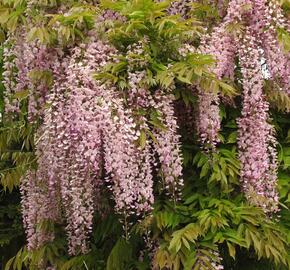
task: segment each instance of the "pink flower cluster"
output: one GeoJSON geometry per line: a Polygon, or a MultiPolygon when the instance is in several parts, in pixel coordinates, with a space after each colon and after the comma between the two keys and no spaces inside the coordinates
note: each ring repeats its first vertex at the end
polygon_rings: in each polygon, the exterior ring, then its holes
{"type": "Polygon", "coordinates": [[[5,111],[8,112],[18,112],[19,110],[19,106],[17,100],[13,99],[13,95],[15,94],[15,90],[17,85],[16,79],[14,78],[17,78],[17,72],[15,55],[16,53],[14,49],[14,45],[15,41],[12,37],[8,37],[3,46],[3,58],[4,66],[3,64],[4,72],[2,73],[3,77],[3,81],[2,82],[5,87],[5,111]]]}
{"type": "Polygon", "coordinates": [[[6,112],[19,112],[21,99],[27,95],[28,95],[28,116],[31,121],[35,121],[37,116],[42,116],[44,105],[47,100],[47,95],[50,87],[48,81],[53,79],[51,71],[53,63],[56,61],[58,56],[54,49],[48,48],[47,46],[39,44],[38,42],[29,43],[21,32],[17,37],[18,38],[12,37],[8,40],[7,38],[4,53],[5,70],[3,74],[6,93],[6,112]]]}
{"type": "Polygon", "coordinates": [[[200,90],[198,97],[198,105],[196,119],[196,131],[198,135],[199,140],[203,148],[207,150],[210,149],[214,150],[216,146],[219,141],[218,134],[221,125],[219,105],[220,101],[217,94],[200,90]]]}
{"type": "Polygon", "coordinates": [[[188,16],[188,12],[190,11],[190,7],[193,1],[191,0],[179,0],[175,1],[172,1],[172,2],[168,10],[169,13],[173,15],[180,15],[185,18],[188,16]]]}
{"type": "Polygon", "coordinates": [[[115,202],[115,210],[122,216],[126,218],[133,214],[141,215],[151,210],[154,201],[153,192],[153,169],[160,169],[164,186],[176,199],[182,185],[182,162],[180,156],[179,136],[177,134],[177,125],[173,108],[173,96],[167,96],[160,91],[154,94],[142,86],[143,72],[128,72],[129,90],[127,98],[111,84],[98,82],[93,78],[93,74],[100,71],[109,61],[113,61],[117,57],[114,49],[106,44],[91,37],[91,41],[71,49],[68,55],[55,62],[51,69],[55,79],[48,100],[49,107],[45,111],[43,124],[39,132],[39,139],[37,145],[38,167],[36,172],[31,171],[22,182],[22,198],[24,219],[29,249],[37,248],[48,241],[53,239],[53,232],[39,229],[39,224],[48,221],[65,223],[68,237],[69,250],[70,254],[85,253],[88,249],[88,241],[92,227],[94,211],[98,209],[98,200],[101,196],[100,189],[106,187],[111,191],[115,202]],[[139,113],[140,109],[149,110],[153,108],[159,111],[165,129],[151,128],[147,116],[139,113]],[[151,129],[157,141],[153,142],[147,132],[151,129]],[[140,138],[145,135],[144,142],[140,146],[140,138]],[[155,156],[159,156],[159,162],[155,162],[155,156]],[[43,193],[37,197],[38,192],[43,193]]]}
{"type": "Polygon", "coordinates": [[[253,15],[255,15],[251,17],[251,25],[254,30],[253,33],[258,41],[259,47],[263,50],[267,65],[271,75],[270,79],[274,80],[280,87],[284,91],[290,94],[290,56],[289,52],[286,54],[283,48],[279,43],[277,37],[277,28],[283,29],[289,32],[290,30],[290,26],[289,22],[287,22],[277,1],[273,0],[269,1],[263,0],[257,0],[253,2],[253,15]]]}
{"type": "MultiPolygon", "coordinates": [[[[93,216],[98,207],[98,200],[101,188],[108,188],[112,193],[115,204],[115,210],[121,215],[127,217],[132,214],[140,215],[151,210],[154,201],[153,190],[153,177],[157,171],[157,177],[161,178],[164,189],[177,201],[183,183],[180,138],[173,105],[174,97],[168,89],[148,89],[143,81],[147,64],[146,51],[147,41],[145,36],[143,41],[130,47],[126,55],[129,67],[127,76],[128,88],[125,92],[118,91],[113,84],[97,82],[93,77],[93,73],[98,72],[109,62],[116,61],[116,51],[110,46],[90,36],[86,43],[63,50],[52,49],[37,42],[29,44],[20,34],[18,40],[9,39],[4,53],[5,59],[4,83],[7,90],[7,110],[17,112],[19,108],[18,102],[11,98],[18,92],[29,89],[29,119],[33,122],[38,115],[44,121],[37,134],[36,153],[38,160],[38,168],[29,172],[23,179],[21,185],[23,218],[28,240],[28,249],[34,249],[53,239],[53,229],[46,223],[53,222],[65,223],[68,237],[69,250],[70,254],[85,253],[88,249],[88,241],[93,224],[93,216]],[[50,88],[45,80],[34,79],[49,73],[54,79],[50,88]],[[151,119],[151,111],[156,119],[151,119]]],[[[265,58],[273,80],[277,82],[284,91],[289,92],[289,59],[277,42],[276,27],[290,29],[275,1],[253,0],[232,0],[229,4],[223,23],[202,39],[200,52],[213,55],[216,60],[212,70],[220,80],[225,77],[234,78],[235,59],[238,55],[243,78],[243,102],[242,117],[238,120],[239,132],[238,142],[241,165],[241,179],[247,198],[252,202],[264,208],[266,212],[277,212],[278,198],[276,188],[277,159],[275,133],[273,128],[269,123],[269,106],[263,95],[263,79],[261,71],[261,56],[265,58]],[[245,31],[237,31],[236,35],[229,32],[230,27],[243,25],[245,31]]],[[[205,148],[214,149],[219,141],[218,134],[221,126],[219,112],[220,96],[216,93],[199,90],[199,99],[197,119],[197,131],[201,142],[205,148]]],[[[173,4],[169,11],[173,14],[178,13],[186,18],[190,1],[180,1],[173,4]]],[[[107,12],[102,19],[117,18],[118,14],[107,12]]],[[[188,50],[194,52],[193,47],[188,44],[180,50],[181,54],[188,50]]]]}
{"type": "Polygon", "coordinates": [[[33,249],[41,247],[44,243],[52,241],[54,239],[54,235],[53,228],[49,228],[47,224],[45,224],[46,221],[55,220],[55,216],[56,208],[54,208],[56,202],[51,198],[53,198],[49,192],[45,180],[40,177],[43,177],[42,173],[38,172],[29,172],[26,176],[22,178],[21,187],[20,189],[22,197],[22,203],[21,205],[22,209],[23,221],[28,241],[28,249],[33,249]]]}
{"type": "Polygon", "coordinates": [[[268,115],[269,106],[264,97],[262,89],[263,87],[263,79],[260,60],[260,53],[256,45],[256,39],[249,28],[243,36],[243,42],[239,50],[240,65],[242,69],[243,83],[243,102],[242,117],[238,119],[239,133],[238,140],[239,152],[239,156],[241,163],[241,179],[245,193],[249,200],[265,209],[266,212],[274,212],[278,210],[278,195],[276,190],[277,172],[277,156],[275,148],[276,142],[274,136],[274,128],[268,123],[269,113],[268,115]]]}
{"type": "MultiPolygon", "coordinates": [[[[196,129],[201,143],[205,149],[214,149],[219,141],[218,134],[220,130],[220,123],[221,121],[219,113],[219,107],[220,101],[218,93],[210,92],[203,89],[199,89],[198,99],[198,107],[196,121],[196,129]]],[[[212,70],[220,80],[224,76],[233,77],[234,69],[234,64],[235,48],[233,39],[219,28],[217,28],[213,36],[205,38],[202,42],[201,52],[205,54],[210,54],[215,57],[216,63],[212,70]]]]}
{"type": "MultiPolygon", "coordinates": [[[[239,132],[238,142],[241,165],[241,179],[246,196],[251,202],[264,208],[265,212],[275,212],[278,208],[278,198],[276,189],[277,171],[277,159],[275,134],[274,129],[269,123],[268,105],[263,94],[263,76],[261,72],[262,57],[265,59],[270,75],[270,79],[275,81],[283,91],[289,93],[290,80],[289,56],[284,52],[277,39],[277,27],[282,28],[289,31],[289,25],[283,16],[281,9],[276,1],[257,0],[253,1],[245,0],[232,0],[229,4],[226,15],[222,24],[214,29],[213,33],[202,41],[201,51],[212,55],[216,58],[217,62],[213,69],[218,78],[228,77],[233,79],[235,66],[235,58],[239,56],[239,62],[242,69],[243,82],[243,102],[242,117],[238,120],[239,132]],[[239,25],[247,28],[246,32],[237,28],[235,33],[231,33],[229,29],[239,25]]],[[[201,141],[206,147],[209,142],[213,149],[218,141],[218,133],[220,126],[218,114],[218,108],[219,98],[214,94],[200,92],[197,125],[197,130],[201,141]]]]}
{"type": "Polygon", "coordinates": [[[160,118],[164,126],[165,130],[155,128],[153,131],[153,134],[156,140],[154,142],[155,151],[157,152],[161,166],[160,174],[161,174],[163,180],[164,188],[170,193],[168,194],[173,194],[175,200],[178,200],[180,197],[180,191],[183,184],[183,180],[180,176],[182,175],[182,162],[180,154],[180,137],[177,133],[177,129],[178,127],[176,118],[174,115],[174,105],[173,107],[174,96],[169,94],[159,93],[157,92],[155,96],[155,107],[161,114],[160,118]]]}

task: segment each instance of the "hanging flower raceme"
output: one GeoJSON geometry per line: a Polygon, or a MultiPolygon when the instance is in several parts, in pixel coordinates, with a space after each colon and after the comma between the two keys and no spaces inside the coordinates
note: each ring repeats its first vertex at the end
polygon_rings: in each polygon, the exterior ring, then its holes
{"type": "Polygon", "coordinates": [[[148,165],[145,162],[145,167],[150,167],[155,163],[161,166],[156,168],[161,170],[159,176],[161,176],[163,187],[166,191],[174,200],[178,200],[180,191],[183,185],[182,174],[182,164],[180,146],[180,137],[178,134],[178,126],[174,111],[174,96],[170,94],[164,88],[157,91],[151,91],[146,84],[146,71],[144,70],[147,66],[149,57],[146,48],[148,41],[145,36],[144,39],[129,47],[126,57],[129,63],[128,72],[128,82],[129,86],[127,99],[133,112],[135,121],[139,127],[139,141],[144,150],[151,153],[148,165]],[[154,119],[159,123],[158,127],[151,124],[154,119]],[[150,115],[145,116],[143,112],[150,112],[150,115]],[[153,141],[150,140],[150,132],[153,136],[153,141]],[[144,69],[140,71],[133,70],[140,68],[144,69]],[[157,159],[153,158],[157,152],[157,159]],[[152,118],[150,123],[149,119],[152,118]]]}
{"type": "MultiPolygon", "coordinates": [[[[128,99],[132,109],[135,110],[135,120],[140,126],[140,132],[141,143],[145,145],[145,150],[152,152],[151,153],[151,164],[158,163],[160,164],[160,174],[163,186],[167,193],[171,195],[174,200],[178,200],[180,191],[183,185],[182,172],[182,164],[180,146],[180,137],[178,134],[178,126],[174,111],[174,96],[163,90],[154,91],[153,93],[145,86],[143,81],[146,77],[146,71],[136,71],[128,73],[129,87],[128,99]],[[152,128],[149,127],[150,125],[147,119],[144,115],[138,113],[140,110],[150,112],[155,116],[152,118],[157,118],[160,125],[152,128]],[[152,130],[153,138],[154,138],[153,143],[149,140],[147,132],[152,130]],[[154,153],[157,153],[158,159],[154,161],[154,153]],[[149,150],[151,147],[151,143],[153,147],[149,150]]],[[[140,44],[138,44],[133,50],[133,52],[139,55],[145,53],[140,44]]],[[[147,62],[142,60],[138,62],[139,66],[145,67],[147,62]]],[[[130,68],[136,64],[136,61],[130,61],[130,68]]],[[[144,166],[149,166],[149,164],[144,166]]]]}
{"type": "Polygon", "coordinates": [[[56,150],[64,154],[54,158],[59,157],[61,166],[56,167],[56,175],[60,184],[62,200],[64,206],[67,223],[67,229],[70,253],[74,254],[80,251],[83,253],[87,251],[87,240],[92,227],[92,222],[94,210],[94,192],[100,184],[100,170],[102,139],[104,128],[109,127],[111,110],[106,101],[103,97],[114,98],[109,94],[113,91],[96,83],[92,76],[93,72],[97,71],[111,59],[113,52],[112,48],[100,42],[91,42],[90,44],[75,48],[71,57],[66,71],[67,81],[63,81],[60,87],[56,84],[56,92],[60,89],[66,89],[61,93],[56,93],[55,98],[59,99],[61,104],[56,103],[55,109],[64,108],[58,114],[59,119],[53,124],[59,128],[53,136],[56,140],[57,146],[56,150]]]}
{"type": "Polygon", "coordinates": [[[54,239],[53,224],[59,220],[60,216],[60,203],[58,194],[59,190],[54,180],[54,176],[50,165],[52,161],[52,153],[49,142],[48,131],[39,130],[40,137],[38,138],[38,148],[36,154],[39,158],[38,161],[38,170],[28,172],[22,179],[20,188],[22,200],[22,208],[24,227],[26,231],[28,243],[28,248],[29,250],[41,247],[44,243],[52,241],[54,239]]]}
{"type": "MultiPolygon", "coordinates": [[[[226,30],[226,25],[222,25],[216,28],[215,27],[213,34],[209,36],[205,36],[202,41],[200,51],[205,54],[213,55],[216,61],[215,65],[212,68],[212,72],[215,73],[218,79],[225,77],[233,78],[234,74],[234,59],[236,51],[236,44],[234,38],[226,30]]],[[[218,133],[220,129],[221,121],[219,113],[219,109],[220,99],[217,92],[206,91],[199,87],[198,102],[198,107],[196,121],[196,128],[201,143],[205,149],[215,149],[216,145],[219,141],[218,133]]]]}
{"type": "MultiPolygon", "coordinates": [[[[57,171],[63,164],[61,158],[65,156],[64,150],[61,146],[64,142],[57,139],[62,139],[63,129],[62,121],[63,109],[63,105],[61,102],[60,94],[65,92],[64,88],[59,87],[59,79],[54,82],[57,92],[53,92],[50,97],[51,105],[46,111],[44,118],[44,125],[38,130],[38,137],[36,141],[36,155],[38,159],[38,167],[36,171],[31,170],[21,181],[22,209],[24,224],[26,231],[29,250],[41,247],[45,242],[52,241],[54,237],[53,228],[47,225],[61,221],[60,189],[57,171]],[[58,133],[57,137],[54,135],[58,133]]],[[[61,66],[60,62],[54,62],[58,74],[61,70],[61,66]]],[[[63,67],[68,63],[63,58],[63,67]]]]}
{"type": "Polygon", "coordinates": [[[32,121],[36,120],[37,117],[42,117],[44,112],[44,108],[47,101],[48,94],[53,80],[53,75],[52,68],[55,62],[59,60],[58,57],[58,53],[56,50],[40,44],[37,42],[27,44],[26,50],[24,51],[24,55],[28,55],[32,62],[27,63],[27,69],[31,68],[30,69],[27,75],[29,79],[28,90],[29,88],[29,103],[28,112],[29,120],[32,121]]]}
{"type": "Polygon", "coordinates": [[[20,189],[22,197],[21,205],[22,209],[23,221],[26,234],[28,242],[27,246],[29,250],[36,249],[40,247],[44,244],[53,240],[54,238],[53,228],[48,227],[49,223],[45,224],[46,220],[48,222],[54,218],[51,213],[55,211],[55,209],[48,209],[47,205],[48,206],[51,202],[54,203],[48,193],[46,183],[42,183],[42,181],[37,177],[43,177],[32,172],[28,172],[26,176],[22,178],[21,188],[20,189]]]}
{"type": "Polygon", "coordinates": [[[253,15],[251,19],[251,25],[255,30],[253,33],[256,37],[263,52],[264,56],[266,60],[267,67],[270,73],[270,79],[274,80],[279,86],[282,90],[290,94],[290,57],[289,52],[287,53],[278,41],[278,35],[277,30],[282,29],[286,31],[290,29],[289,24],[287,24],[286,20],[282,13],[281,8],[276,1],[257,0],[253,2],[253,15]]]}
{"type": "MultiPolygon", "coordinates": [[[[245,7],[250,3],[250,0],[236,0],[230,2],[226,15],[222,24],[214,28],[212,33],[203,37],[199,51],[204,54],[212,55],[216,61],[215,65],[212,68],[212,72],[216,75],[219,80],[225,77],[233,79],[235,66],[235,58],[238,46],[237,41],[232,33],[228,30],[230,25],[241,22],[246,11],[245,7]]],[[[219,140],[218,132],[219,132],[221,124],[221,119],[219,113],[219,106],[220,102],[219,93],[212,91],[207,91],[199,88],[199,93],[198,98],[199,98],[196,122],[196,129],[201,143],[204,149],[209,150],[209,149],[214,150],[219,140]]]]}
{"type": "Polygon", "coordinates": [[[2,73],[3,77],[3,84],[5,87],[6,92],[5,99],[5,110],[7,113],[12,112],[18,112],[19,110],[19,105],[17,101],[18,100],[13,99],[13,95],[15,94],[15,91],[17,84],[15,77],[17,77],[16,72],[17,71],[16,67],[16,63],[15,54],[16,54],[14,45],[15,41],[15,40],[11,37],[6,40],[4,44],[3,56],[4,66],[3,64],[4,72],[2,73]]]}
{"type": "Polygon", "coordinates": [[[210,149],[214,150],[216,146],[219,141],[218,132],[220,131],[221,121],[219,113],[220,113],[219,106],[220,103],[218,95],[216,93],[204,92],[200,89],[198,97],[198,107],[196,119],[196,130],[201,144],[204,149],[210,149]]]}
{"type": "MultiPolygon", "coordinates": [[[[92,227],[94,210],[98,208],[95,204],[95,197],[99,196],[99,187],[106,183],[112,192],[115,203],[115,210],[125,218],[133,214],[139,215],[150,211],[154,200],[153,195],[153,179],[154,147],[158,153],[165,185],[170,186],[169,190],[176,197],[182,183],[179,138],[177,134],[177,126],[173,111],[172,96],[169,101],[164,97],[156,98],[154,102],[153,97],[138,85],[143,76],[130,74],[130,83],[132,94],[128,99],[131,108],[126,107],[124,100],[119,91],[109,84],[102,84],[92,78],[93,73],[100,71],[103,66],[114,58],[115,50],[99,41],[93,41],[72,49],[71,56],[63,58],[62,61],[56,62],[52,70],[55,78],[49,99],[49,107],[45,113],[40,140],[37,144],[38,167],[36,172],[31,171],[29,175],[35,174],[40,180],[40,184],[35,180],[27,181],[23,180],[22,188],[23,204],[23,211],[25,218],[29,248],[32,249],[54,238],[52,233],[49,238],[44,238],[34,245],[35,229],[40,223],[49,221],[56,222],[63,221],[57,209],[63,209],[65,220],[70,254],[85,253],[88,249],[88,240],[92,227]],[[163,117],[165,130],[154,129],[154,134],[160,143],[153,144],[146,135],[144,144],[140,145],[140,138],[144,132],[150,129],[146,117],[136,114],[138,108],[152,108],[156,105],[163,117]],[[53,210],[57,212],[44,215],[33,210],[39,208],[33,204],[42,205],[35,197],[39,189],[28,192],[26,186],[28,182],[46,191],[42,193],[48,201],[52,201],[53,210]],[[104,167],[105,181],[103,181],[102,169],[104,167]]],[[[46,234],[39,229],[39,233],[46,234]]]]}
{"type": "Polygon", "coordinates": [[[28,116],[30,121],[34,121],[39,116],[43,116],[43,110],[51,84],[53,77],[52,70],[52,66],[57,59],[58,55],[56,50],[48,47],[37,42],[28,42],[22,32],[7,40],[4,52],[5,62],[4,83],[6,90],[6,112],[18,112],[20,108],[20,103],[23,98],[28,97],[28,116]]]}
{"type": "Polygon", "coordinates": [[[143,130],[148,129],[147,121],[144,116],[137,115],[137,110],[148,105],[145,89],[139,88],[138,83],[143,77],[142,73],[138,74],[130,73],[129,77],[130,93],[128,97],[128,102],[131,108],[125,109],[121,99],[116,99],[114,103],[110,102],[114,114],[111,120],[110,126],[106,130],[104,135],[105,161],[105,166],[109,179],[113,184],[112,188],[116,203],[116,208],[118,212],[126,214],[131,213],[141,214],[152,209],[152,205],[154,200],[153,195],[152,158],[152,151],[150,142],[145,139],[143,148],[138,141],[143,130]]]}
{"type": "MultiPolygon", "coordinates": [[[[20,109],[21,100],[28,96],[28,116],[30,120],[34,120],[36,116],[42,116],[45,102],[47,97],[49,85],[46,75],[51,76],[50,69],[57,59],[57,54],[45,46],[38,43],[28,43],[22,32],[16,34],[5,42],[8,44],[4,51],[7,65],[5,67],[4,78],[4,82],[6,89],[6,100],[5,107],[7,114],[12,113],[19,113],[20,109]]],[[[38,163],[39,168],[36,172],[32,171],[27,173],[23,178],[21,184],[22,205],[24,225],[27,235],[29,249],[33,249],[38,248],[47,242],[53,240],[54,236],[53,231],[52,222],[56,222],[59,217],[58,191],[54,181],[52,172],[48,162],[52,156],[52,150],[49,142],[49,130],[40,129],[37,134],[38,147],[36,153],[39,158],[38,163]]]]}
{"type": "Polygon", "coordinates": [[[178,0],[176,1],[172,1],[172,2],[168,10],[169,14],[176,15],[180,15],[184,18],[186,18],[188,15],[189,10],[190,12],[190,7],[193,1],[191,0],[178,0]]]}
{"type": "Polygon", "coordinates": [[[178,129],[177,120],[174,114],[174,96],[167,93],[157,92],[154,97],[155,107],[160,114],[161,125],[162,124],[164,128],[156,128],[152,131],[155,138],[154,145],[156,151],[158,155],[161,166],[161,171],[160,171],[164,186],[168,193],[173,195],[173,199],[177,200],[181,197],[179,193],[183,185],[182,172],[182,165],[180,140],[180,136],[177,131],[178,129]]]}
{"type": "MultiPolygon", "coordinates": [[[[289,88],[289,61],[282,52],[278,45],[277,36],[273,26],[273,21],[280,22],[280,26],[285,22],[281,18],[282,14],[277,15],[275,20],[271,15],[266,1],[235,0],[230,2],[228,8],[227,13],[222,24],[214,29],[210,36],[205,36],[202,41],[200,51],[203,53],[211,54],[217,61],[213,71],[219,79],[226,77],[233,79],[235,64],[235,58],[239,45],[235,37],[229,31],[229,27],[242,22],[251,23],[251,27],[256,30],[252,33],[258,36],[259,40],[256,44],[264,49],[268,65],[273,77],[277,77],[283,87],[289,88]],[[265,27],[269,28],[265,32],[265,27]]],[[[197,130],[201,143],[208,148],[214,148],[218,141],[218,132],[220,128],[220,121],[218,113],[219,98],[215,93],[205,93],[201,90],[199,96],[199,101],[197,121],[197,130]],[[205,105],[209,106],[209,109],[203,108],[205,105]]]]}
{"type": "MultiPolygon", "coordinates": [[[[280,8],[272,1],[259,0],[255,1],[243,0],[235,0],[230,2],[223,23],[213,31],[212,35],[203,39],[201,50],[214,56],[218,61],[213,70],[219,78],[228,77],[234,79],[235,57],[239,55],[242,68],[244,95],[242,115],[239,121],[239,140],[240,158],[242,166],[241,173],[241,178],[247,198],[252,202],[263,207],[267,213],[277,211],[278,198],[276,189],[277,165],[275,134],[273,127],[268,122],[268,112],[269,106],[262,93],[263,85],[263,77],[261,71],[262,56],[266,59],[266,63],[270,73],[270,79],[275,81],[284,91],[289,92],[289,58],[277,41],[277,27],[287,30],[289,28],[283,16],[280,8]],[[249,29],[246,36],[247,43],[238,37],[239,29],[234,36],[229,33],[229,29],[243,23],[249,29]]],[[[218,131],[220,127],[218,112],[219,98],[211,93],[201,92],[199,96],[199,112],[197,122],[197,129],[200,140],[203,145],[209,144],[213,149],[218,141],[218,131]]]]}
{"type": "MultiPolygon", "coordinates": [[[[83,253],[87,251],[87,239],[92,227],[92,221],[94,209],[94,190],[98,183],[98,179],[100,156],[100,147],[101,141],[100,126],[103,119],[101,110],[96,111],[97,102],[96,98],[105,90],[97,85],[91,77],[93,72],[105,64],[112,54],[111,48],[100,43],[93,42],[89,48],[76,48],[71,57],[62,59],[62,63],[56,62],[54,69],[56,78],[49,99],[50,107],[46,112],[43,126],[45,143],[37,143],[38,155],[38,166],[36,174],[43,172],[41,176],[43,189],[53,190],[49,195],[54,199],[55,195],[59,196],[65,212],[70,253],[74,254],[80,251],[83,253]],[[86,53],[83,58],[82,52],[86,53]]],[[[35,223],[35,227],[43,217],[36,213],[37,219],[32,219],[29,223],[35,223]]],[[[29,194],[23,193],[23,200],[29,199],[29,194]]],[[[24,212],[29,212],[33,207],[27,209],[24,204],[24,212]]],[[[32,241],[28,232],[28,242],[32,241]]]]}
{"type": "Polygon", "coordinates": [[[239,152],[239,156],[241,163],[241,179],[245,193],[249,201],[264,208],[265,212],[275,212],[278,208],[278,197],[276,189],[277,174],[277,156],[275,148],[276,144],[274,137],[274,128],[268,123],[269,113],[268,115],[269,105],[266,101],[262,91],[263,87],[263,78],[261,70],[260,54],[257,48],[256,40],[251,30],[247,29],[243,38],[242,44],[239,50],[240,62],[243,79],[243,103],[242,116],[238,121],[239,133],[238,140],[239,152]]]}

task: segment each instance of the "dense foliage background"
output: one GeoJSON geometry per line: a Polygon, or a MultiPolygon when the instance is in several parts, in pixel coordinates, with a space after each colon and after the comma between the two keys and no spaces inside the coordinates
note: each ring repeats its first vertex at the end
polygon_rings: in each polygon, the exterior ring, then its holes
{"type": "MultiPolygon", "coordinates": [[[[169,15],[169,11],[177,7],[171,1],[158,3],[149,0],[121,1],[73,1],[48,1],[0,0],[0,7],[0,95],[1,124],[0,135],[1,173],[0,214],[0,269],[16,269],[106,269],[110,270],[139,269],[265,269],[289,269],[290,218],[289,214],[290,158],[290,102],[288,94],[274,92],[273,80],[265,78],[264,86],[267,97],[270,102],[270,115],[277,134],[279,213],[270,214],[246,199],[240,184],[240,164],[237,146],[238,127],[236,122],[242,112],[242,72],[237,59],[233,78],[217,78],[209,67],[214,63],[213,58],[197,49],[205,32],[220,24],[227,6],[227,1],[197,1],[180,9],[187,14],[169,15]],[[180,136],[184,185],[179,199],[167,197],[170,191],[163,188],[159,170],[153,173],[153,187],[155,200],[152,211],[139,215],[130,216],[128,222],[116,208],[117,199],[113,200],[109,188],[101,187],[102,198],[98,199],[99,211],[94,213],[92,233],[89,237],[89,247],[87,252],[69,252],[65,229],[67,220],[52,225],[48,222],[38,224],[37,230],[55,231],[55,238],[36,248],[28,250],[25,230],[22,225],[20,183],[28,170],[34,170],[37,166],[39,135],[37,131],[45,121],[41,116],[42,110],[50,106],[49,102],[44,103],[32,122],[28,105],[31,101],[31,89],[25,89],[10,96],[11,100],[16,100],[20,107],[16,116],[7,112],[7,90],[3,84],[5,73],[5,61],[14,61],[15,55],[8,59],[3,50],[13,44],[13,35],[20,35],[27,34],[28,44],[37,47],[41,44],[49,48],[59,48],[66,57],[74,57],[73,48],[91,42],[90,37],[107,41],[116,49],[117,61],[109,61],[104,67],[93,70],[94,81],[115,87],[129,101],[131,85],[127,75],[145,71],[144,86],[154,96],[160,86],[172,98],[180,136]],[[219,114],[222,121],[217,144],[215,150],[202,145],[195,126],[200,86],[205,92],[215,90],[222,100],[219,106],[219,114]],[[185,58],[178,55],[185,44],[189,46],[185,58]]],[[[149,124],[142,129],[137,141],[142,150],[166,133],[166,117],[153,107],[146,111],[134,108],[136,115],[146,118],[149,124]]],[[[36,68],[29,72],[30,86],[35,92],[42,83],[53,92],[53,75],[36,68]]],[[[280,30],[279,35],[289,55],[289,34],[280,30]]],[[[289,2],[281,2],[285,15],[289,10],[289,2]]]]}

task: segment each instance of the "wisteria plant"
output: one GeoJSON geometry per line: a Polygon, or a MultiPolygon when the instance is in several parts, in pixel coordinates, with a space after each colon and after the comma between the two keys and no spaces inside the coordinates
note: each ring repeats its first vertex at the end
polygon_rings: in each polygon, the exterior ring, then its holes
{"type": "Polygon", "coordinates": [[[289,262],[287,209],[289,186],[289,113],[289,24],[280,4],[273,0],[191,1],[116,0],[90,1],[51,1],[1,0],[0,4],[2,48],[1,125],[0,141],[1,161],[1,181],[4,191],[20,190],[21,198],[20,206],[27,243],[7,263],[5,269],[109,269],[245,269],[247,261],[256,269],[269,265],[269,269],[287,269],[289,262]]]}

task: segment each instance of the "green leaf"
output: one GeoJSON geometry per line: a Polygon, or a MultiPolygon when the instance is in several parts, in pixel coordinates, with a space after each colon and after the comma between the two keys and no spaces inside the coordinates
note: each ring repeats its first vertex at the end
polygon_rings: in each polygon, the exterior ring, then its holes
{"type": "Polygon", "coordinates": [[[208,173],[210,168],[210,166],[208,162],[206,162],[202,167],[202,169],[200,173],[200,178],[201,178],[205,177],[208,173]]]}
{"type": "Polygon", "coordinates": [[[228,84],[224,82],[220,81],[218,81],[220,87],[222,92],[226,95],[230,96],[234,96],[237,95],[237,92],[235,88],[228,84]]]}
{"type": "Polygon", "coordinates": [[[189,224],[182,229],[176,231],[172,234],[172,238],[170,242],[169,249],[176,253],[180,250],[183,244],[184,244],[183,239],[186,239],[186,243],[189,241],[193,243],[195,242],[195,241],[201,233],[201,228],[196,224],[193,223],[189,224]]]}
{"type": "Polygon", "coordinates": [[[9,14],[10,16],[9,12],[9,9],[5,7],[1,7],[0,10],[0,24],[4,25],[9,19],[9,14]]]}
{"type": "Polygon", "coordinates": [[[290,50],[290,35],[286,30],[282,28],[278,28],[277,30],[278,38],[279,41],[283,48],[284,48],[285,52],[289,52],[290,50]]]}
{"type": "Polygon", "coordinates": [[[227,139],[227,143],[231,144],[232,143],[236,143],[237,139],[237,131],[234,131],[230,133],[227,139]]]}
{"type": "Polygon", "coordinates": [[[20,100],[22,100],[26,98],[26,96],[27,98],[29,94],[29,90],[23,90],[19,91],[14,94],[14,98],[16,98],[20,100]]]}
{"type": "Polygon", "coordinates": [[[233,245],[229,242],[227,241],[228,250],[230,255],[234,260],[235,258],[236,251],[234,246],[235,245],[233,245]]]}
{"type": "Polygon", "coordinates": [[[143,130],[141,130],[140,133],[139,142],[142,149],[144,149],[146,145],[146,132],[143,130]]]}
{"type": "Polygon", "coordinates": [[[182,82],[188,84],[192,84],[192,82],[186,77],[178,76],[177,79],[182,82]]]}
{"type": "Polygon", "coordinates": [[[115,245],[112,250],[107,260],[107,264],[106,269],[109,270],[123,270],[131,259],[132,259],[132,254],[133,250],[131,245],[123,238],[120,238],[115,245]]]}

